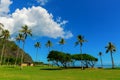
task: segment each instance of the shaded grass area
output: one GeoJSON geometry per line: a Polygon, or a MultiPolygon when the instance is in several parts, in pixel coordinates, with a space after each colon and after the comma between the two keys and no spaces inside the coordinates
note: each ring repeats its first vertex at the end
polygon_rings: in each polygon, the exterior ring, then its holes
{"type": "Polygon", "coordinates": [[[21,69],[19,67],[15,67],[9,66],[11,67],[2,66],[4,67],[0,67],[0,80],[120,80],[120,69],[87,69],[83,70],[79,69],[63,69],[55,67],[42,66],[38,67],[24,67],[23,70],[19,70],[21,69]]]}

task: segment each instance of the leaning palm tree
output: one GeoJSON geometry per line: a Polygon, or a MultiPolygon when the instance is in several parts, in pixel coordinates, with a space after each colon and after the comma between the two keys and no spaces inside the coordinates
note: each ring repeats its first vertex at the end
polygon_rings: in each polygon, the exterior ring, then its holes
{"type": "Polygon", "coordinates": [[[50,49],[53,45],[51,41],[49,39],[46,44],[46,47],[48,47],[48,52],[50,52],[50,49]]]}
{"type": "Polygon", "coordinates": [[[7,30],[3,30],[2,33],[1,37],[3,41],[3,45],[2,50],[0,63],[2,66],[2,64],[3,60],[2,62],[3,58],[3,54],[4,54],[7,41],[8,40],[10,36],[10,32],[7,30]]]}
{"type": "Polygon", "coordinates": [[[36,42],[34,45],[37,50],[36,53],[36,63],[38,59],[37,60],[38,56],[38,49],[41,47],[40,42],[36,42]]]}
{"type": "MultiPolygon", "coordinates": [[[[86,42],[88,41],[84,39],[84,36],[80,35],[78,35],[77,38],[77,42],[75,42],[76,47],[78,45],[80,45],[80,53],[82,54],[82,47],[84,42],[86,42]]],[[[81,57],[81,66],[83,70],[82,60],[82,56],[81,57]]]]}
{"type": "MultiPolygon", "coordinates": [[[[64,38],[61,38],[61,40],[59,42],[60,45],[63,45],[65,44],[65,42],[64,38]]],[[[63,46],[62,46],[61,50],[63,51],[63,46]]]]}
{"type": "MultiPolygon", "coordinates": [[[[21,27],[23,28],[19,31],[23,34],[24,39],[23,42],[23,47],[22,47],[24,51],[24,49],[25,41],[28,36],[28,35],[32,36],[32,30],[27,27],[29,26],[25,25],[21,27]]],[[[23,62],[23,57],[24,57],[22,52],[21,61],[21,65],[23,62]]]]}
{"type": "Polygon", "coordinates": [[[98,56],[99,55],[100,56],[101,66],[102,67],[103,67],[102,58],[102,52],[99,52],[98,56]]]}
{"type": "MultiPolygon", "coordinates": [[[[16,38],[17,43],[18,41],[18,45],[20,45],[20,41],[24,42],[24,38],[22,33],[21,35],[20,32],[16,38]]],[[[18,48],[15,61],[15,65],[16,65],[18,57],[19,51],[20,53],[20,48],[18,46],[18,48]]]]}
{"type": "Polygon", "coordinates": [[[110,41],[106,47],[105,46],[106,50],[106,53],[110,52],[111,60],[112,64],[112,68],[114,68],[114,61],[113,56],[113,52],[116,52],[116,48],[110,41]]]}

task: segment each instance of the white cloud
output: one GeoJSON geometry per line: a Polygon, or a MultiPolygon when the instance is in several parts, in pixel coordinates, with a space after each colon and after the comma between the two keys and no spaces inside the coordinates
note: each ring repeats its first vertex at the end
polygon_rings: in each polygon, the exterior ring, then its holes
{"type": "Polygon", "coordinates": [[[29,26],[30,29],[31,27],[33,34],[33,36],[40,37],[40,36],[44,36],[54,38],[60,37],[69,38],[73,36],[71,32],[69,31],[63,31],[65,30],[61,27],[61,23],[62,25],[67,23],[66,21],[60,22],[59,23],[55,21],[54,22],[53,15],[47,12],[47,10],[41,7],[34,7],[34,6],[31,8],[24,8],[20,10],[21,9],[18,9],[13,13],[9,16],[5,17],[4,15],[4,17],[0,17],[0,22],[4,24],[5,28],[10,30],[10,33],[13,35],[17,33],[21,28],[21,26],[25,24],[29,26]]]}
{"type": "Polygon", "coordinates": [[[10,10],[9,11],[9,7],[12,3],[12,1],[8,0],[0,0],[0,16],[6,15],[10,10]]]}
{"type": "Polygon", "coordinates": [[[64,27],[66,23],[67,25],[68,21],[67,20],[63,20],[63,22],[61,17],[58,17],[56,21],[57,23],[64,27]]]}
{"type": "Polygon", "coordinates": [[[47,0],[35,0],[39,3],[41,4],[39,5],[44,5],[49,1],[47,0]]]}

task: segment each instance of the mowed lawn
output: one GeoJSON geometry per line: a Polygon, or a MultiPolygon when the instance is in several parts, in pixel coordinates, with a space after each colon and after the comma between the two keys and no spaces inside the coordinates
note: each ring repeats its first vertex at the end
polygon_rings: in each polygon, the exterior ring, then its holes
{"type": "Polygon", "coordinates": [[[52,69],[54,70],[43,70],[46,68],[44,67],[45,68],[41,67],[24,67],[23,70],[20,70],[19,67],[15,68],[11,67],[0,67],[0,80],[120,80],[120,70],[118,69],[100,69],[102,70],[98,69],[88,69],[84,70],[78,69],[70,69],[56,70],[52,69]]]}

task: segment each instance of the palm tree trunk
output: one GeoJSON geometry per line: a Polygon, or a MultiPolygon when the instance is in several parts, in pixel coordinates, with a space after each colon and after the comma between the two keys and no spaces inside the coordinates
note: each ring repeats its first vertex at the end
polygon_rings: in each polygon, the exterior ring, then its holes
{"type": "Polygon", "coordinates": [[[61,47],[61,51],[63,52],[63,44],[61,47]]]}
{"type": "Polygon", "coordinates": [[[8,56],[7,65],[8,67],[9,64],[9,58],[8,56]]]}
{"type": "Polygon", "coordinates": [[[36,56],[36,62],[38,62],[38,49],[37,47],[36,56]]]}
{"type": "Polygon", "coordinates": [[[101,66],[103,69],[102,57],[100,55],[101,66]]]}
{"type": "Polygon", "coordinates": [[[81,68],[83,71],[83,67],[82,60],[83,58],[82,53],[82,45],[80,45],[80,49],[81,59],[81,68]]]}
{"type": "Polygon", "coordinates": [[[5,66],[6,63],[6,51],[4,49],[3,60],[2,61],[5,66]]]}
{"type": "MultiPolygon", "coordinates": [[[[49,48],[48,51],[48,55],[50,52],[50,46],[47,48],[49,48]]],[[[48,61],[48,66],[50,66],[50,61],[48,61]]]]}
{"type": "MultiPolygon", "coordinates": [[[[23,57],[23,53],[22,51],[21,60],[21,70],[22,68],[23,59],[24,55],[23,57]]],[[[23,41],[23,51],[24,49],[25,41],[24,43],[23,41]]]]}
{"type": "Polygon", "coordinates": [[[50,49],[50,45],[48,48],[48,54],[49,54],[51,50],[50,49]]]}
{"type": "Polygon", "coordinates": [[[114,68],[114,61],[113,56],[111,51],[110,55],[111,53],[111,58],[112,64],[112,68],[114,68]]]}
{"type": "Polygon", "coordinates": [[[15,64],[14,65],[18,64],[17,63],[18,55],[20,50],[18,46],[18,48],[17,53],[15,61],[15,64]]]}
{"type": "Polygon", "coordinates": [[[5,44],[3,42],[3,46],[1,55],[1,59],[0,63],[2,66],[3,55],[5,47],[5,44]]]}

